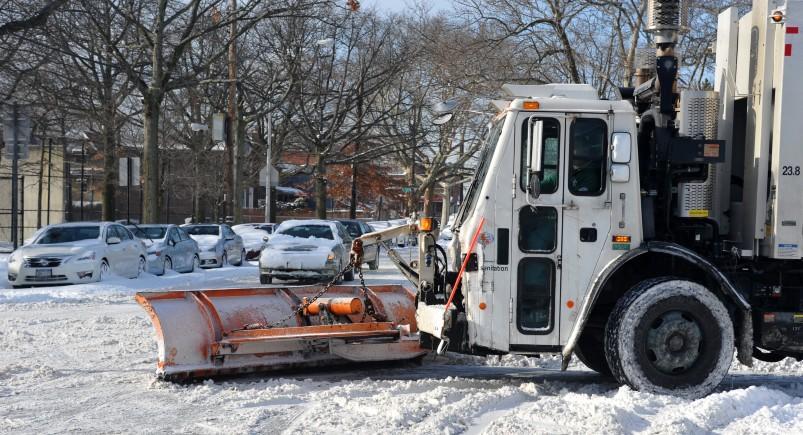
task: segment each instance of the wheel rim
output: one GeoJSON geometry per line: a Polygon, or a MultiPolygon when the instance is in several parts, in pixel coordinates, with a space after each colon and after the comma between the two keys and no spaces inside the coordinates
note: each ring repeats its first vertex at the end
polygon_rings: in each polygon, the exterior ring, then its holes
{"type": "Polygon", "coordinates": [[[193,259],[193,267],[192,272],[197,271],[200,267],[200,262],[198,257],[196,255],[193,259]]]}
{"type": "Polygon", "coordinates": [[[165,260],[164,267],[165,271],[174,269],[173,268],[172,263],[172,261],[170,258],[166,258],[165,260]]]}
{"type": "Polygon", "coordinates": [[[137,272],[137,276],[139,276],[143,273],[145,269],[146,263],[144,259],[140,257],[139,262],[138,270],[137,272]]]}
{"type": "Polygon", "coordinates": [[[646,336],[646,351],[649,362],[657,370],[665,374],[672,375],[688,371],[699,359],[703,342],[703,333],[696,319],[688,313],[680,311],[667,311],[656,317],[652,322],[646,336]]]}
{"type": "Polygon", "coordinates": [[[105,278],[108,274],[109,270],[109,266],[107,262],[105,262],[105,261],[101,263],[100,272],[100,279],[101,279],[105,278]]]}

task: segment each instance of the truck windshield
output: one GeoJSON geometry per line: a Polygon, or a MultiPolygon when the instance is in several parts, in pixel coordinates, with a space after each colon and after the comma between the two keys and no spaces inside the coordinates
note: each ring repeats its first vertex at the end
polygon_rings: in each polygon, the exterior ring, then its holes
{"type": "Polygon", "coordinates": [[[454,229],[457,230],[461,227],[469,212],[475,205],[479,195],[479,191],[487,174],[488,168],[502,131],[504,124],[505,118],[501,118],[490,128],[485,140],[485,143],[478,157],[477,169],[464,201],[455,220],[454,229]]]}

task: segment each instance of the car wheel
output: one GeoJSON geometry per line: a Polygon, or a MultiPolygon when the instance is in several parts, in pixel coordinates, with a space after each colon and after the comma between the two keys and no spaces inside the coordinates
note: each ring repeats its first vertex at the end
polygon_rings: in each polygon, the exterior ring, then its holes
{"type": "Polygon", "coordinates": [[[375,261],[368,262],[369,270],[378,270],[378,258],[377,260],[373,260],[375,261]]]}
{"type": "Polygon", "coordinates": [[[668,394],[691,398],[701,397],[713,391],[721,382],[730,367],[734,351],[734,333],[732,321],[726,307],[714,294],[701,284],[667,277],[643,281],[627,292],[617,303],[609,317],[605,337],[605,351],[608,364],[615,378],[635,390],[653,393],[668,394]]]}
{"type": "Polygon", "coordinates": [[[163,275],[169,270],[173,269],[172,259],[171,261],[170,257],[165,257],[163,264],[162,276],[163,275]]]}
{"type": "Polygon", "coordinates": [[[98,281],[101,281],[105,279],[109,276],[110,270],[110,266],[107,260],[103,259],[100,266],[99,272],[98,281]]]}
{"type": "Polygon", "coordinates": [[[191,268],[190,272],[196,272],[200,270],[200,261],[198,256],[196,254],[193,258],[192,265],[192,270],[191,268]]]}
{"type": "Polygon", "coordinates": [[[272,277],[269,275],[260,275],[260,283],[263,284],[272,284],[272,277]]]}
{"type": "Polygon", "coordinates": [[[240,257],[238,262],[232,265],[237,266],[241,266],[244,264],[245,260],[246,253],[244,249],[243,249],[240,254],[240,257]]]}
{"type": "Polygon", "coordinates": [[[222,267],[221,268],[228,264],[228,260],[226,252],[224,251],[223,255],[222,255],[220,263],[218,267],[222,267]]]}
{"type": "Polygon", "coordinates": [[[133,278],[139,278],[146,269],[146,265],[147,265],[146,261],[144,257],[140,257],[139,260],[137,272],[135,277],[133,278]]]}

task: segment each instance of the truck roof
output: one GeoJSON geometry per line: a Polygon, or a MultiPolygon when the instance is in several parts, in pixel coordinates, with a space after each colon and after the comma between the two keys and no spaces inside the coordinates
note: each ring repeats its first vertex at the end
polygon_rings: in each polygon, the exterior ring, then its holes
{"type": "Polygon", "coordinates": [[[508,110],[534,110],[524,108],[524,102],[538,101],[540,111],[571,112],[577,113],[590,112],[606,112],[611,111],[619,113],[635,113],[631,104],[626,101],[603,100],[599,99],[597,91],[592,86],[585,84],[558,84],[536,85],[518,85],[506,84],[501,88],[508,96],[512,97],[506,108],[508,110]]]}

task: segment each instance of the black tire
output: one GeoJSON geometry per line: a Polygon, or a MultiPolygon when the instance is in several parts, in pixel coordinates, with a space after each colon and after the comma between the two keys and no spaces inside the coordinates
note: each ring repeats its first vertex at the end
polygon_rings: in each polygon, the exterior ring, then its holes
{"type": "Polygon", "coordinates": [[[238,267],[243,265],[245,261],[245,259],[246,253],[244,249],[241,252],[239,260],[237,263],[233,263],[232,265],[238,267]]]}
{"type": "Polygon", "coordinates": [[[626,293],[618,302],[609,316],[605,338],[605,354],[613,375],[618,381],[639,391],[695,398],[701,397],[713,391],[721,382],[730,367],[734,351],[734,333],[732,321],[724,304],[710,291],[702,285],[688,281],[665,277],[641,282],[626,293]]]}
{"type": "Polygon", "coordinates": [[[272,284],[272,277],[269,275],[260,275],[260,283],[263,284],[272,284]]]}
{"type": "Polygon", "coordinates": [[[169,256],[168,258],[166,255],[163,265],[162,275],[166,274],[167,271],[173,269],[172,261],[169,256]]]}
{"type": "Polygon", "coordinates": [[[221,268],[227,265],[228,263],[227,253],[224,251],[223,255],[222,253],[221,261],[218,267],[221,268]]]}
{"type": "Polygon", "coordinates": [[[98,282],[99,282],[106,278],[111,271],[110,265],[107,259],[103,258],[101,262],[98,273],[98,282]]]}
{"type": "Polygon", "coordinates": [[[200,260],[198,255],[194,255],[193,257],[193,261],[191,270],[188,272],[193,273],[202,270],[202,269],[200,265],[200,260]]]}
{"type": "Polygon", "coordinates": [[[376,271],[374,270],[378,270],[379,266],[378,265],[378,260],[375,260],[367,263],[369,268],[369,270],[376,271]]]}
{"type": "Polygon", "coordinates": [[[136,279],[140,277],[143,273],[147,271],[147,260],[143,257],[139,257],[138,269],[136,275],[133,279],[136,279]]]}
{"type": "Polygon", "coordinates": [[[574,350],[574,353],[583,364],[590,369],[606,377],[611,377],[612,373],[605,354],[604,331],[599,328],[594,329],[586,328],[580,337],[574,350]]]}

